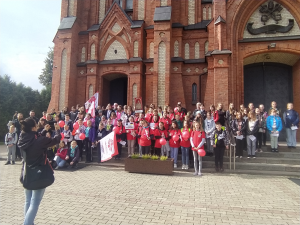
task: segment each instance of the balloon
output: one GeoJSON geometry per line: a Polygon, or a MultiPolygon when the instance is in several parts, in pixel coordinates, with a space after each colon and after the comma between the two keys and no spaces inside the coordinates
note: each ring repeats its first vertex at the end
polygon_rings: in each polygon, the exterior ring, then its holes
{"type": "Polygon", "coordinates": [[[182,131],[182,136],[184,140],[185,138],[185,140],[189,138],[189,132],[188,131],[184,131],[183,133],[182,131]]]}
{"type": "Polygon", "coordinates": [[[179,140],[179,136],[176,134],[175,133],[172,137],[172,138],[175,142],[179,140]]]}
{"type": "Polygon", "coordinates": [[[198,150],[198,155],[201,155],[199,156],[204,157],[206,154],[205,150],[201,149],[198,150]]]}
{"type": "Polygon", "coordinates": [[[166,143],[166,139],[165,138],[161,138],[159,141],[161,145],[165,145],[166,143]]]}
{"type": "Polygon", "coordinates": [[[76,121],[73,125],[73,127],[76,131],[79,127],[79,125],[76,121]]]}
{"type": "Polygon", "coordinates": [[[83,123],[86,128],[87,126],[87,121],[83,121],[85,122],[83,123]]]}
{"type": "Polygon", "coordinates": [[[80,139],[83,140],[85,139],[85,134],[83,133],[82,132],[79,136],[80,139]]]}
{"type": "Polygon", "coordinates": [[[65,139],[64,138],[64,133],[61,133],[61,140],[65,139]]]}
{"type": "Polygon", "coordinates": [[[59,125],[62,129],[64,127],[65,123],[64,121],[59,121],[59,125]]]}
{"type": "Polygon", "coordinates": [[[178,112],[178,108],[177,107],[174,109],[174,113],[177,113],[178,112]]]}

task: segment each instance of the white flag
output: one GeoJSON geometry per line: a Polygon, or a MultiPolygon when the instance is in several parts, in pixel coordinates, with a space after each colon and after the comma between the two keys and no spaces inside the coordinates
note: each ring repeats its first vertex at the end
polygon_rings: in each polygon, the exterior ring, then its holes
{"type": "Polygon", "coordinates": [[[95,108],[99,107],[98,106],[98,94],[99,96],[98,92],[94,94],[85,104],[86,113],[90,113],[92,117],[95,117],[95,108]]]}
{"type": "Polygon", "coordinates": [[[118,155],[118,150],[116,138],[115,132],[112,132],[106,136],[102,139],[100,140],[101,154],[101,162],[104,162],[110,160],[113,156],[118,155]]]}

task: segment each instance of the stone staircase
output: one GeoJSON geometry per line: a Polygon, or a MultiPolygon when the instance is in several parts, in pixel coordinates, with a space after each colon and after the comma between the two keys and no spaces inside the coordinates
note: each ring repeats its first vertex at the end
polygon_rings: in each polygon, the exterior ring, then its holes
{"type": "MultiPolygon", "coordinates": [[[[271,152],[270,146],[265,146],[261,149],[264,151],[261,153],[256,153],[256,159],[250,158],[248,160],[246,151],[244,151],[244,155],[242,159],[238,158],[235,159],[235,170],[233,170],[233,156],[232,159],[232,163],[231,170],[229,170],[230,166],[229,161],[230,160],[225,151],[224,160],[224,168],[226,173],[235,173],[258,174],[274,175],[293,176],[300,177],[300,149],[298,146],[297,149],[288,148],[282,145],[279,149],[278,153],[271,152]]],[[[214,164],[214,157],[205,156],[203,159],[203,172],[214,172],[215,165],[214,164]]],[[[122,160],[117,160],[113,159],[107,162],[98,164],[97,163],[94,165],[103,165],[124,166],[123,160],[127,157],[127,148],[123,146],[122,153],[122,160]]],[[[178,159],[178,168],[173,171],[181,171],[181,154],[179,154],[178,159]]],[[[97,154],[94,149],[93,156],[93,162],[97,162],[97,154]]],[[[193,167],[193,159],[190,159],[190,167],[193,167]]],[[[190,168],[189,172],[193,172],[193,168],[190,168]]],[[[83,162],[85,160],[83,157],[83,162]]]]}

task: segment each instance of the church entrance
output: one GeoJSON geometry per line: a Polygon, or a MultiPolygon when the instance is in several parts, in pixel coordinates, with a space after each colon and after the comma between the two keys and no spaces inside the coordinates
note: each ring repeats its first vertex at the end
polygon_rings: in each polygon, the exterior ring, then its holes
{"type": "Polygon", "coordinates": [[[110,81],[109,101],[111,103],[117,103],[122,106],[127,104],[127,84],[128,80],[127,77],[121,77],[110,81]]]}

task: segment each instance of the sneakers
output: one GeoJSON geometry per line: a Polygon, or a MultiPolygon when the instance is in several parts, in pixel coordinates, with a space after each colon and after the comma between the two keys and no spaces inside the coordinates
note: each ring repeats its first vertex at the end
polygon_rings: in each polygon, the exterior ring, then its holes
{"type": "Polygon", "coordinates": [[[243,158],[241,155],[240,158],[243,158]]]}
{"type": "Polygon", "coordinates": [[[15,161],[12,161],[13,166],[15,163],[15,161]]]}
{"type": "Polygon", "coordinates": [[[197,176],[198,174],[197,170],[194,174],[194,176],[197,176]]]}
{"type": "Polygon", "coordinates": [[[174,168],[177,168],[177,164],[174,164],[174,168]]]}
{"type": "Polygon", "coordinates": [[[220,171],[221,173],[225,171],[224,170],[223,168],[220,168],[220,171]]]}
{"type": "Polygon", "coordinates": [[[188,170],[189,169],[188,165],[185,165],[185,170],[188,170]]]}
{"type": "Polygon", "coordinates": [[[7,165],[11,164],[10,161],[8,161],[3,165],[7,165]]]}
{"type": "Polygon", "coordinates": [[[275,152],[278,152],[278,149],[274,149],[275,152]]]}
{"type": "Polygon", "coordinates": [[[262,153],[264,151],[262,149],[258,149],[260,150],[258,151],[262,153]]]}
{"type": "Polygon", "coordinates": [[[275,152],[275,148],[274,150],[272,147],[271,152],[275,152]]]}
{"type": "Polygon", "coordinates": [[[202,176],[201,172],[198,172],[198,176],[202,176]]]}
{"type": "Polygon", "coordinates": [[[236,158],[239,158],[239,156],[236,156],[236,158]]]}
{"type": "Polygon", "coordinates": [[[251,157],[254,159],[257,157],[255,155],[251,157]]]}
{"type": "Polygon", "coordinates": [[[58,166],[53,169],[57,170],[59,169],[59,166],[58,166]]]}
{"type": "Polygon", "coordinates": [[[249,154],[247,158],[250,159],[251,156],[249,154]]]}
{"type": "Polygon", "coordinates": [[[186,165],[184,163],[182,166],[182,169],[185,169],[186,167],[186,165]]]}

